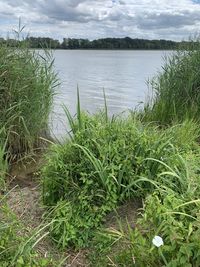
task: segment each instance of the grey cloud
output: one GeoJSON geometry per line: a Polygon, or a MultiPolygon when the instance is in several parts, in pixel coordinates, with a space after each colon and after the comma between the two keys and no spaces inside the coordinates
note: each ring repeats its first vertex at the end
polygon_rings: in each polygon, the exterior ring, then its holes
{"type": "Polygon", "coordinates": [[[118,2],[122,5],[126,5],[126,2],[122,0],[121,0],[118,2]]]}
{"type": "Polygon", "coordinates": [[[93,14],[86,10],[81,10],[81,8],[79,8],[79,5],[89,1],[77,0],[70,0],[66,1],[60,0],[52,0],[50,5],[48,0],[44,1],[37,1],[40,2],[37,7],[37,11],[42,14],[44,14],[50,18],[50,19],[54,19],[57,21],[66,21],[83,22],[87,22],[93,19],[93,14]]]}
{"type": "Polygon", "coordinates": [[[197,22],[200,21],[200,13],[195,11],[191,12],[186,11],[178,14],[167,13],[163,13],[165,12],[159,14],[155,13],[148,14],[148,13],[141,15],[137,16],[137,23],[139,28],[144,29],[156,29],[167,28],[172,27],[179,28],[183,27],[187,25],[193,25],[197,22]]]}
{"type": "Polygon", "coordinates": [[[124,12],[121,8],[113,6],[113,8],[110,6],[106,6],[106,0],[104,1],[85,0],[85,1],[81,0],[83,1],[77,1],[76,6],[74,3],[74,6],[70,5],[66,5],[62,3],[59,2],[61,1],[52,1],[52,5],[45,8],[43,5],[42,8],[43,12],[50,17],[55,19],[59,21],[63,20],[66,21],[70,21],[86,23],[90,21],[118,21],[122,19],[128,19],[129,17],[128,13],[126,11],[124,12]],[[103,2],[105,3],[103,6],[103,2]]]}

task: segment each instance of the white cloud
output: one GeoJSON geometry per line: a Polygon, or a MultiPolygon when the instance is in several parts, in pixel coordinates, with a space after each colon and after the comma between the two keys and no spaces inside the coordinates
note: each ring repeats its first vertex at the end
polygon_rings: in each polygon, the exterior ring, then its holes
{"type": "Polygon", "coordinates": [[[7,30],[17,26],[17,21],[20,16],[23,23],[27,25],[27,29],[30,29],[30,34],[48,36],[59,38],[70,36],[71,37],[85,37],[91,39],[105,37],[118,37],[129,36],[135,38],[155,38],[178,39],[186,39],[190,34],[198,32],[200,21],[200,4],[191,0],[183,0],[179,1],[175,0],[53,0],[49,1],[45,0],[29,0],[25,1],[19,0],[0,0],[0,27],[1,35],[6,33],[7,30]]]}

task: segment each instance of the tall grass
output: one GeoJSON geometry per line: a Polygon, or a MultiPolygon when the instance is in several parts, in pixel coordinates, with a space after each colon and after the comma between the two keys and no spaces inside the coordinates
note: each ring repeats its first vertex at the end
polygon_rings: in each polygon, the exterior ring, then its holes
{"type": "Polygon", "coordinates": [[[0,192],[4,191],[6,189],[6,185],[5,178],[8,168],[7,158],[6,147],[6,146],[5,129],[4,128],[0,129],[0,192]]]}
{"type": "Polygon", "coordinates": [[[199,40],[195,41],[196,42],[191,42],[188,46],[181,49],[175,52],[171,53],[171,56],[166,56],[164,65],[161,72],[152,80],[151,85],[153,92],[153,96],[151,100],[146,104],[145,109],[144,115],[145,120],[150,121],[156,121],[160,123],[165,125],[174,122],[182,122],[186,119],[193,119],[199,121],[200,107],[200,45],[199,40]]]}
{"type": "Polygon", "coordinates": [[[0,127],[4,126],[6,131],[7,141],[7,148],[12,155],[13,156],[29,151],[39,144],[40,136],[44,136],[47,134],[48,128],[49,113],[51,109],[53,100],[54,90],[57,85],[57,78],[53,68],[53,60],[50,53],[45,53],[44,56],[40,56],[34,51],[30,51],[24,43],[21,47],[14,48],[10,48],[5,45],[1,44],[0,49],[0,127]]]}

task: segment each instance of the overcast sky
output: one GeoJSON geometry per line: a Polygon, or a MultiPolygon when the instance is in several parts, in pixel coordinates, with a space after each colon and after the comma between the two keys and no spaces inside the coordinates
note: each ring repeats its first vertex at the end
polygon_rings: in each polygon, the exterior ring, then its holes
{"type": "Polygon", "coordinates": [[[162,39],[168,39],[179,40],[186,39],[190,36],[198,33],[200,26],[200,0],[48,0],[28,0],[24,1],[20,0],[0,0],[0,35],[4,37],[10,32],[17,27],[18,19],[21,18],[22,22],[26,27],[26,31],[32,36],[47,36],[62,40],[63,37],[86,38],[93,39],[107,37],[124,37],[129,36],[133,38],[162,39]]]}

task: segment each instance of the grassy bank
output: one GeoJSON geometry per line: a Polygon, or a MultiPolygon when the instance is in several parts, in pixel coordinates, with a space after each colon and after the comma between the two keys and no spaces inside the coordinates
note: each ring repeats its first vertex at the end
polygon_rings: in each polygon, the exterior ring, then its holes
{"type": "MultiPolygon", "coordinates": [[[[52,144],[46,153],[40,176],[41,195],[45,210],[43,224],[31,235],[18,237],[18,220],[11,219],[12,214],[5,201],[6,197],[2,195],[0,199],[3,204],[1,209],[2,223],[1,229],[5,229],[0,249],[0,263],[4,266],[57,266],[51,258],[45,259],[34,250],[36,244],[47,234],[59,249],[87,250],[89,266],[169,266],[199,266],[200,262],[198,237],[200,229],[199,210],[200,206],[200,184],[199,167],[200,161],[199,134],[199,66],[200,50],[195,42],[195,48],[190,47],[187,51],[179,51],[168,58],[162,72],[152,81],[153,97],[146,105],[143,111],[132,113],[126,118],[118,116],[109,117],[105,101],[105,109],[93,116],[81,110],[79,94],[76,117],[72,117],[65,107],[66,116],[71,126],[70,137],[62,144],[52,144]],[[111,227],[106,227],[109,215],[128,202],[138,202],[141,208],[133,223],[118,216],[118,223],[111,227]],[[159,245],[151,242],[158,235],[162,241],[159,245]]],[[[0,75],[0,82],[4,105],[0,110],[2,115],[0,153],[0,164],[2,188],[5,184],[5,173],[7,169],[7,157],[16,157],[39,147],[39,140],[48,130],[48,117],[51,107],[53,92],[57,77],[52,71],[52,65],[49,60],[39,58],[25,48],[12,50],[2,46],[2,75],[0,75]],[[28,67],[24,70],[25,63],[28,67]]]]}

